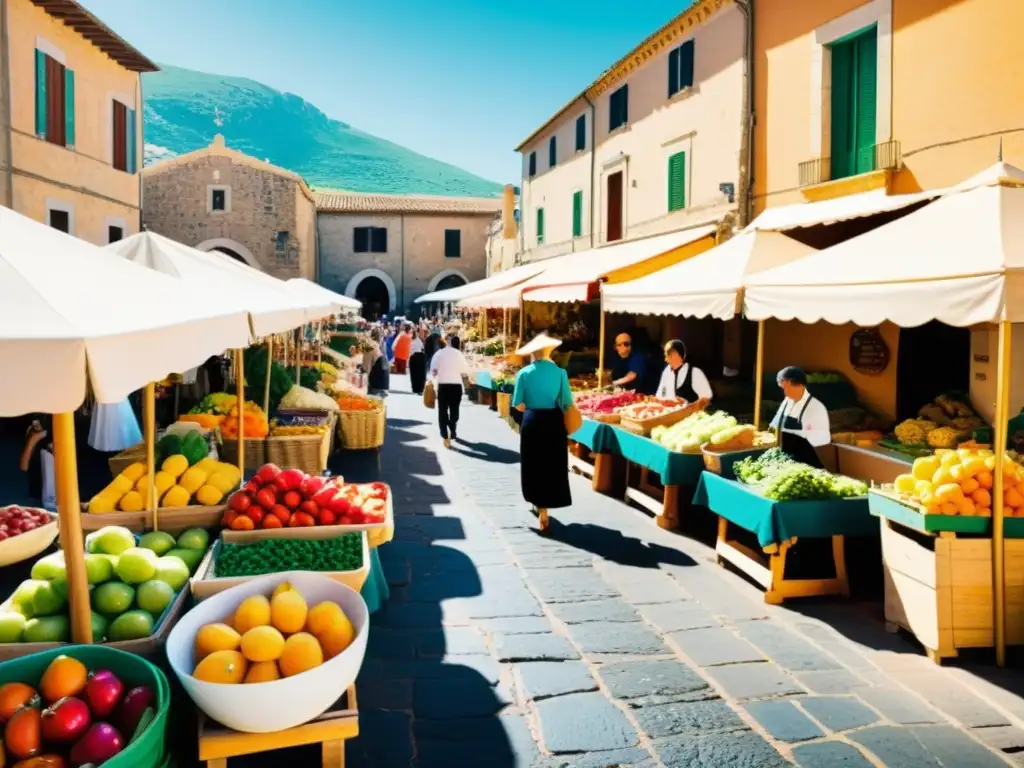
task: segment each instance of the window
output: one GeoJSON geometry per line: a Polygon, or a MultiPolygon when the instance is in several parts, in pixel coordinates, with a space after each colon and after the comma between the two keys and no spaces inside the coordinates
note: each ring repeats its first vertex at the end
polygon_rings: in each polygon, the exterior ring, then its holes
{"type": "Polygon", "coordinates": [[[584,151],[586,148],[586,115],[584,114],[577,118],[575,126],[575,151],[584,151]]]}
{"type": "Polygon", "coordinates": [[[572,206],[572,232],[574,238],[582,236],[583,195],[581,190],[573,191],[572,206]]]}
{"type": "Polygon", "coordinates": [[[117,100],[113,100],[111,109],[112,131],[112,164],[115,169],[130,173],[136,173],[136,138],[137,134],[136,125],[136,112],[117,100]]]}
{"type": "Polygon", "coordinates": [[[609,175],[607,180],[606,231],[606,242],[612,242],[621,240],[623,236],[623,216],[624,182],[622,170],[609,175]]]}
{"type": "Polygon", "coordinates": [[[685,209],[685,152],[678,152],[668,157],[668,211],[672,212],[685,209]]]}
{"type": "Polygon", "coordinates": [[[557,150],[556,137],[552,135],[549,140],[548,152],[549,156],[549,167],[554,168],[557,163],[557,150]]]}
{"type": "Polygon", "coordinates": [[[275,249],[278,251],[282,251],[287,249],[290,237],[290,233],[287,231],[277,231],[275,238],[275,249]]]}
{"type": "Polygon", "coordinates": [[[356,227],[354,230],[354,239],[353,248],[355,253],[387,253],[387,229],[382,227],[356,227]]]}
{"type": "Polygon", "coordinates": [[[531,178],[535,176],[537,171],[536,151],[530,153],[529,158],[529,175],[531,178]]]}
{"type": "Polygon", "coordinates": [[[70,234],[71,229],[71,220],[70,211],[66,210],[52,209],[48,210],[48,225],[53,228],[70,234]]]}
{"type": "Polygon", "coordinates": [[[444,253],[446,258],[461,258],[461,229],[446,229],[444,235],[444,253]]]}
{"type": "Polygon", "coordinates": [[[36,135],[40,138],[57,145],[73,148],[75,143],[75,87],[74,72],[66,67],[58,60],[38,49],[35,52],[36,74],[36,110],[35,115],[36,135]]]}
{"type": "Polygon", "coordinates": [[[108,225],[108,243],[118,242],[124,238],[124,230],[121,226],[113,225],[108,225]]]}
{"type": "Polygon", "coordinates": [[[536,216],[537,242],[538,246],[544,242],[544,208],[538,208],[536,216]]]}
{"type": "Polygon", "coordinates": [[[609,131],[613,131],[622,126],[628,123],[628,83],[612,93],[609,99],[609,131]]]}
{"type": "Polygon", "coordinates": [[[218,188],[211,191],[211,209],[214,211],[226,211],[226,190],[218,188]]]}
{"type": "Polygon", "coordinates": [[[875,166],[877,78],[877,26],[869,29],[831,45],[831,179],[838,179],[872,171],[875,166]]]}
{"type": "Polygon", "coordinates": [[[669,77],[668,96],[671,97],[682,90],[692,87],[694,83],[694,64],[695,44],[694,40],[690,40],[670,51],[668,64],[669,70],[669,77]]]}

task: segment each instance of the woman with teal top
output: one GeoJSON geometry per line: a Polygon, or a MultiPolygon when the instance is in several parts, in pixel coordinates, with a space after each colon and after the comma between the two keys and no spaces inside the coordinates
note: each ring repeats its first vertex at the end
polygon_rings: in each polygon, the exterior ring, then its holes
{"type": "Polygon", "coordinates": [[[567,436],[563,414],[574,403],[566,371],[550,360],[551,352],[561,344],[560,340],[542,334],[516,351],[517,355],[532,356],[532,362],[517,373],[511,405],[521,416],[520,444],[522,493],[525,500],[533,506],[537,512],[541,531],[547,531],[549,526],[548,509],[570,507],[571,501],[568,474],[567,436]]]}

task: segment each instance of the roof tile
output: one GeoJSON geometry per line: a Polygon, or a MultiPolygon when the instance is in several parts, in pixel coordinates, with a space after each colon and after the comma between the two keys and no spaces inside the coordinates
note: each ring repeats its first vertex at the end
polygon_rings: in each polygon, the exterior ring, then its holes
{"type": "Polygon", "coordinates": [[[318,211],[328,213],[408,213],[490,215],[500,212],[502,208],[502,197],[493,198],[383,194],[370,194],[331,190],[315,191],[318,211]]]}

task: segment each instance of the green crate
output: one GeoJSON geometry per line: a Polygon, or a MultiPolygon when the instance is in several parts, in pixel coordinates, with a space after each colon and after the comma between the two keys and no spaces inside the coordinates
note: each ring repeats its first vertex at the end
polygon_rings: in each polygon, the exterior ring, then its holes
{"type": "MultiPolygon", "coordinates": [[[[170,685],[166,676],[161,670],[139,656],[100,645],[68,645],[15,659],[0,664],[0,685],[17,681],[36,687],[46,668],[56,656],[67,655],[79,660],[91,670],[109,669],[123,681],[126,690],[138,685],[150,685],[157,696],[155,717],[139,739],[124,749],[121,753],[104,763],[105,768],[163,768],[167,763],[165,752],[165,738],[171,699],[170,685]]],[[[122,734],[125,740],[130,740],[133,734],[122,734]]]]}

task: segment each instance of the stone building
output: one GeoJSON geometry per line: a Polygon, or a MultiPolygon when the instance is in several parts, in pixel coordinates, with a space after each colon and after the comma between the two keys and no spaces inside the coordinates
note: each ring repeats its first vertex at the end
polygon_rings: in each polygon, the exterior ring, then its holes
{"type": "Polygon", "coordinates": [[[201,250],[219,250],[278,278],[302,277],[317,280],[317,234],[315,197],[302,176],[227,147],[219,134],[208,147],[160,163],[143,171],[143,224],[145,228],[201,250]]]}
{"type": "Polygon", "coordinates": [[[486,277],[488,232],[502,208],[502,197],[474,198],[363,194],[343,192],[317,192],[320,265],[319,281],[328,288],[363,301],[365,315],[374,316],[385,312],[400,314],[412,309],[414,298],[428,292],[456,286],[486,277]]]}

